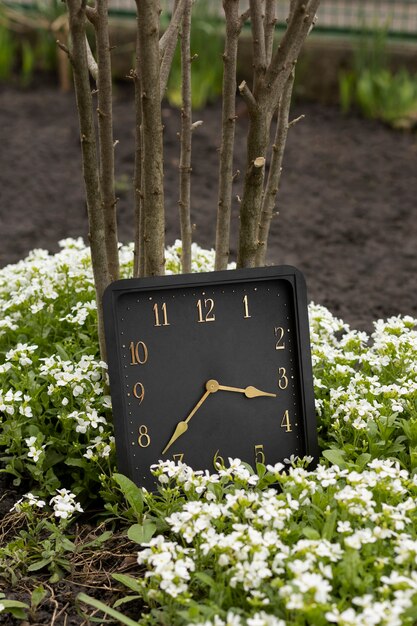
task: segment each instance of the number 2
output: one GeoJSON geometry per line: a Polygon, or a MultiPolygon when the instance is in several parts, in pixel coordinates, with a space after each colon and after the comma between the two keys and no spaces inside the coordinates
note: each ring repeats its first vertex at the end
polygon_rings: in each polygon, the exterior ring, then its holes
{"type": "Polygon", "coordinates": [[[284,337],[284,332],[285,332],[283,327],[275,327],[274,332],[275,336],[279,339],[277,339],[275,349],[278,350],[284,350],[285,348],[285,342],[283,341],[284,337]]]}

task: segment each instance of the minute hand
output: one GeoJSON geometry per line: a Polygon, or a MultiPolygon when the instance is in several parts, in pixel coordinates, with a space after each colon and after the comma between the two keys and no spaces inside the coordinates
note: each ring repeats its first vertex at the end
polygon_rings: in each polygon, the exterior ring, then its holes
{"type": "Polygon", "coordinates": [[[239,388],[228,386],[223,385],[219,385],[219,390],[235,392],[242,393],[248,398],[252,398],[264,396],[271,397],[276,397],[277,394],[267,392],[260,390],[253,386],[249,386],[245,388],[239,388]]]}

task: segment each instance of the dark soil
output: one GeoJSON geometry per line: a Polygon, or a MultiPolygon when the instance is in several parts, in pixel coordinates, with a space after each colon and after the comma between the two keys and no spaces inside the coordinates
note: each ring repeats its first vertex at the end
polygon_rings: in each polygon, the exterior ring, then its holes
{"type": "MultiPolygon", "coordinates": [[[[290,131],[278,204],[280,215],[272,222],[268,263],[295,265],[305,274],[311,300],[324,305],[355,328],[371,331],[373,320],[399,314],[417,315],[416,277],[417,273],[417,134],[395,132],[378,122],[343,116],[337,109],[309,103],[294,106],[293,117],[304,114],[305,118],[290,131]]],[[[73,94],[61,94],[52,86],[43,85],[29,92],[0,85],[0,267],[16,262],[37,246],[56,252],[60,238],[82,236],[87,240],[88,227],[81,169],[79,137],[73,94]]],[[[195,224],[195,241],[204,247],[214,247],[218,160],[220,105],[215,104],[194,115],[205,122],[193,135],[192,219],[195,224]]],[[[116,151],[119,239],[126,243],[133,238],[132,194],[130,188],[134,156],[134,120],[133,95],[130,88],[124,86],[117,88],[115,100],[116,151]]],[[[82,589],[111,604],[115,597],[107,581],[101,581],[93,574],[80,584],[73,578],[52,587],[43,582],[49,594],[30,620],[31,624],[73,625],[86,623],[77,611],[75,596],[82,589]]],[[[166,170],[167,244],[172,243],[179,235],[177,200],[178,196],[178,111],[165,107],[166,170]]],[[[247,122],[243,109],[237,124],[235,168],[244,173],[245,133],[247,122]]],[[[0,517],[6,513],[17,497],[8,479],[3,476],[0,480],[0,517]]],[[[15,591],[18,598],[28,601],[27,591],[40,583],[31,579],[21,582],[15,591]]],[[[232,254],[236,253],[238,203],[236,199],[234,206],[232,254]]],[[[3,615],[0,619],[2,625],[18,623],[3,615]]],[[[236,184],[235,194],[240,194],[242,175],[236,184]]]]}
{"type": "MultiPolygon", "coordinates": [[[[306,118],[290,130],[278,203],[279,213],[271,228],[268,263],[296,265],[306,276],[310,299],[325,306],[356,328],[372,330],[372,320],[401,313],[417,315],[416,281],[417,269],[417,219],[417,134],[395,132],[378,122],[343,116],[338,109],[309,103],[295,105],[293,116],[304,114],[306,118]]],[[[58,239],[70,236],[87,236],[88,229],[81,168],[78,128],[73,94],[60,94],[53,85],[29,91],[0,87],[0,231],[2,235],[0,266],[16,262],[37,246],[56,252],[58,239]]],[[[193,116],[205,122],[194,134],[193,153],[192,219],[195,224],[195,241],[204,247],[214,247],[217,187],[220,105],[216,103],[193,116]]],[[[116,169],[119,219],[119,239],[124,242],[133,240],[132,194],[130,188],[134,156],[134,115],[132,90],[125,85],[117,89],[115,99],[115,137],[118,141],[116,169]]],[[[166,170],[167,244],[179,237],[178,215],[178,111],[165,107],[164,112],[166,148],[165,159],[166,170]]],[[[244,173],[246,119],[243,110],[237,125],[235,168],[244,173]]],[[[232,253],[236,252],[238,201],[234,202],[232,253]]],[[[236,196],[241,190],[242,175],[236,184],[236,196]]]]}

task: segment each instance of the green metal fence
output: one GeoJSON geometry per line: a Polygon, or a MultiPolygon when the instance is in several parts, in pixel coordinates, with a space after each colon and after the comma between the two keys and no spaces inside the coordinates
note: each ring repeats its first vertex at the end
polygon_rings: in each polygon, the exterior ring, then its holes
{"type": "MultiPolygon", "coordinates": [[[[349,34],[384,29],[391,37],[411,39],[417,41],[417,0],[321,0],[315,32],[349,34]]],[[[109,0],[110,12],[114,15],[132,17],[136,12],[134,0],[109,0]]],[[[202,3],[206,3],[207,10],[213,13],[213,17],[222,18],[221,0],[198,0],[202,3]]],[[[6,0],[7,4],[27,6],[46,5],[50,0],[6,0]]],[[[278,0],[278,11],[279,23],[284,27],[288,9],[288,0],[278,0]]],[[[170,9],[174,0],[161,0],[163,7],[170,9]]],[[[242,11],[248,3],[248,0],[242,0],[242,11]]]]}

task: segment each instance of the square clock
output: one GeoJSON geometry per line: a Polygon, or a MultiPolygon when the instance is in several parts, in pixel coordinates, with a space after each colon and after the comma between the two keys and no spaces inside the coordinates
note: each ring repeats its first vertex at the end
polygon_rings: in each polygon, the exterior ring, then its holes
{"type": "Polygon", "coordinates": [[[119,470],[138,484],[151,489],[155,487],[149,467],[160,459],[182,461],[194,469],[215,471],[223,460],[237,457],[255,467],[256,462],[274,464],[291,455],[318,457],[318,452],[305,280],[298,270],[289,266],[280,266],[116,281],[107,288],[104,297],[105,328],[118,464],[119,470]]]}

